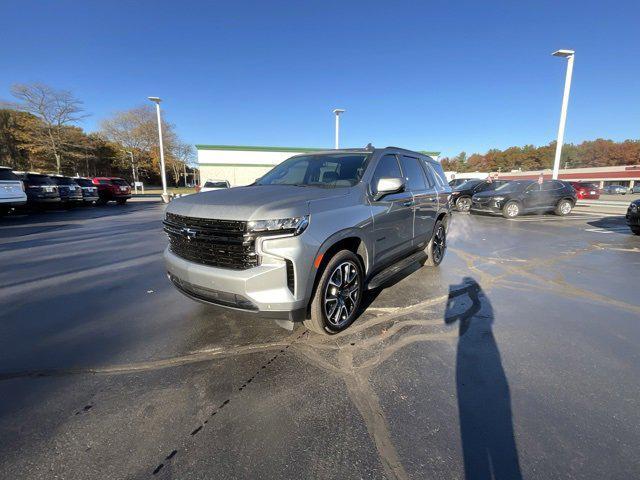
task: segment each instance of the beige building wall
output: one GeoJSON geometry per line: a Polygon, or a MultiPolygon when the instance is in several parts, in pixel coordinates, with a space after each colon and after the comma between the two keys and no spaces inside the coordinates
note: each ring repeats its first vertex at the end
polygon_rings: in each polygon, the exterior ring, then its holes
{"type": "Polygon", "coordinates": [[[200,176],[202,184],[208,180],[228,180],[232,186],[241,186],[250,184],[274,167],[268,166],[220,165],[200,165],[200,176]]]}

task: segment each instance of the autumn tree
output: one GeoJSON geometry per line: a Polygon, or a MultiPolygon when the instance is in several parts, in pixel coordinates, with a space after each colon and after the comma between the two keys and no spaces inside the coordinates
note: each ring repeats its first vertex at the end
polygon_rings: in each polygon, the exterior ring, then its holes
{"type": "Polygon", "coordinates": [[[56,170],[60,174],[62,163],[62,155],[66,153],[64,144],[70,141],[64,137],[69,132],[65,128],[77,122],[86,116],[81,101],[70,92],[65,90],[57,90],[47,85],[39,83],[30,84],[16,84],[12,86],[11,93],[18,101],[9,105],[16,109],[36,116],[41,122],[40,127],[34,130],[32,140],[34,145],[46,146],[55,160],[56,170]]]}

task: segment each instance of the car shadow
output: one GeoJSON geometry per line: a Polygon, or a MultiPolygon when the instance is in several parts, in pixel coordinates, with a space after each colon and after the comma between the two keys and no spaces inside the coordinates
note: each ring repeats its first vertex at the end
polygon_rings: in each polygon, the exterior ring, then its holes
{"type": "Polygon", "coordinates": [[[518,480],[522,478],[514,434],[509,386],[502,364],[499,350],[492,329],[495,318],[492,306],[479,284],[473,278],[465,277],[461,285],[451,285],[445,315],[445,324],[458,322],[459,328],[456,362],[456,384],[465,476],[467,480],[503,479],[508,480],[518,480]]]}
{"type": "Polygon", "coordinates": [[[627,225],[625,217],[622,215],[620,216],[613,216],[601,218],[586,223],[592,227],[610,231],[613,233],[624,234],[631,234],[631,231],[627,225]]]}

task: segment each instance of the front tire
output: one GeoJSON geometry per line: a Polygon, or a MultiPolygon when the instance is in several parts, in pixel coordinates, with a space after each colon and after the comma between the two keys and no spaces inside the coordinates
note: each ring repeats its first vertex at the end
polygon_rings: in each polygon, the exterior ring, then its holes
{"type": "Polygon", "coordinates": [[[470,197],[461,197],[456,200],[456,209],[461,212],[469,212],[471,207],[472,201],[470,197]]]}
{"type": "Polygon", "coordinates": [[[438,267],[442,261],[446,252],[446,229],[444,224],[442,221],[438,221],[434,228],[433,234],[425,250],[427,257],[424,263],[425,266],[438,267]]]}
{"type": "Polygon", "coordinates": [[[640,227],[631,226],[630,228],[633,234],[638,235],[640,235],[640,227]]]}
{"type": "Polygon", "coordinates": [[[564,216],[568,215],[571,211],[573,207],[572,202],[566,199],[564,199],[557,203],[555,210],[555,214],[559,216],[564,216]]]}
{"type": "Polygon", "coordinates": [[[502,210],[502,214],[505,218],[512,219],[516,217],[520,214],[521,209],[519,203],[515,201],[509,201],[503,206],[502,210]]]}
{"type": "Polygon", "coordinates": [[[363,269],[359,258],[352,252],[348,250],[341,250],[330,259],[320,278],[313,296],[310,311],[310,318],[304,321],[305,326],[311,331],[327,335],[335,334],[347,328],[356,319],[361,302],[364,279],[363,269]]]}

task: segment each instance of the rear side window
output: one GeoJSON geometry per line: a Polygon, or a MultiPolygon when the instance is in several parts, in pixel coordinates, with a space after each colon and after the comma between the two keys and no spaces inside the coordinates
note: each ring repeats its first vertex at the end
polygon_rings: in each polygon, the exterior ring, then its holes
{"type": "Polygon", "coordinates": [[[446,186],[448,184],[445,173],[444,172],[441,165],[438,163],[434,163],[428,162],[427,164],[435,173],[438,178],[439,182],[442,186],[446,186]]]}
{"type": "Polygon", "coordinates": [[[19,180],[19,177],[12,172],[11,170],[7,169],[0,169],[0,180],[19,180]]]}
{"type": "Polygon", "coordinates": [[[546,181],[548,182],[543,182],[541,190],[546,191],[556,190],[563,189],[564,185],[559,181],[546,181]]]}
{"type": "Polygon", "coordinates": [[[391,154],[387,154],[382,157],[378,163],[372,179],[372,186],[374,190],[376,190],[379,179],[385,177],[402,178],[402,175],[396,156],[391,154]]]}
{"type": "Polygon", "coordinates": [[[426,189],[426,183],[423,169],[420,167],[418,158],[403,156],[401,158],[402,167],[407,181],[407,188],[414,190],[422,190],[426,189]]]}

